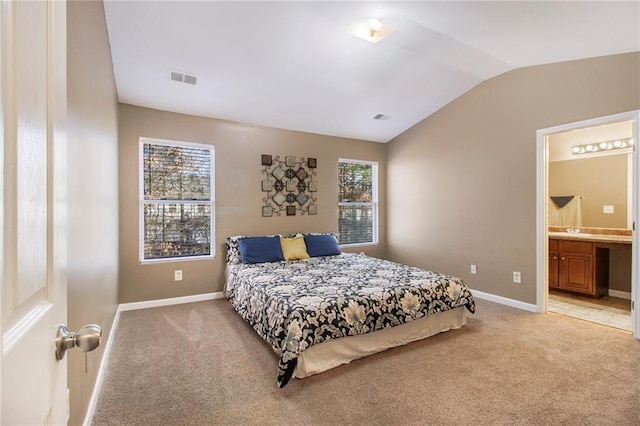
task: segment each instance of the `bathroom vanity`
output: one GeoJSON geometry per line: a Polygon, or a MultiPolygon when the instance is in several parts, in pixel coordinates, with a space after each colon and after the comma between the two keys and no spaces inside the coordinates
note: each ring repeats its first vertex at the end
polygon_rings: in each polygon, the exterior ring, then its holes
{"type": "Polygon", "coordinates": [[[609,286],[610,250],[615,249],[622,245],[631,245],[632,235],[608,234],[595,233],[601,230],[587,229],[586,232],[573,233],[565,232],[549,232],[549,289],[572,292],[597,298],[608,295],[609,286]]]}

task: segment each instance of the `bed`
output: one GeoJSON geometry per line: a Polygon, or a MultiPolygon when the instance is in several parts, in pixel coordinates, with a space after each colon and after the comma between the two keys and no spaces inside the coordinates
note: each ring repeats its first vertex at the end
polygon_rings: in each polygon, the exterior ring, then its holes
{"type": "MultiPolygon", "coordinates": [[[[461,279],[447,275],[358,254],[340,253],[334,235],[324,233],[322,238],[332,239],[332,250],[313,250],[312,236],[297,236],[305,239],[310,256],[287,260],[286,249],[282,260],[277,256],[266,261],[242,263],[234,253],[234,245],[247,242],[250,237],[234,237],[228,240],[226,297],[233,307],[272,348],[279,356],[277,383],[283,388],[292,377],[303,378],[371,354],[463,326],[466,322],[466,311],[475,312],[475,304],[472,294],[461,279]]],[[[273,238],[273,244],[279,236],[258,237],[273,238]]],[[[276,246],[271,244],[270,251],[276,251],[276,246]]]]}

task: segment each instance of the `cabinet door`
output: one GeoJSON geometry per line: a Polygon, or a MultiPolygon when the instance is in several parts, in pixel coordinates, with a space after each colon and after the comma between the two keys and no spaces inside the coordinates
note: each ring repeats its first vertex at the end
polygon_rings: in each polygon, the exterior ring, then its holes
{"type": "Polygon", "coordinates": [[[565,254],[563,253],[560,260],[559,269],[560,288],[572,291],[579,292],[591,295],[595,294],[593,278],[593,256],[584,254],[565,254]]]}
{"type": "Polygon", "coordinates": [[[549,250],[548,275],[548,280],[549,288],[559,288],[559,255],[558,251],[553,251],[549,250]]]}

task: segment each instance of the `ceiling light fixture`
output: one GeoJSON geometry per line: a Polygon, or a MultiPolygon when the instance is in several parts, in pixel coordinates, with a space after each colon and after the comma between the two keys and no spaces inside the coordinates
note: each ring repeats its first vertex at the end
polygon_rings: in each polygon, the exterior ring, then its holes
{"type": "Polygon", "coordinates": [[[579,154],[592,153],[620,149],[629,148],[633,146],[634,142],[635,141],[631,138],[627,139],[619,139],[597,143],[593,143],[580,145],[576,145],[572,147],[572,154],[576,155],[579,154]]]}
{"type": "Polygon", "coordinates": [[[376,31],[380,30],[382,28],[382,24],[380,20],[376,18],[370,18],[368,19],[370,30],[371,28],[371,36],[373,36],[375,32],[376,31]]]}
{"type": "Polygon", "coordinates": [[[377,43],[395,31],[394,27],[387,25],[383,25],[380,19],[374,18],[369,18],[366,24],[364,23],[358,26],[351,34],[360,38],[373,43],[377,43]]]}

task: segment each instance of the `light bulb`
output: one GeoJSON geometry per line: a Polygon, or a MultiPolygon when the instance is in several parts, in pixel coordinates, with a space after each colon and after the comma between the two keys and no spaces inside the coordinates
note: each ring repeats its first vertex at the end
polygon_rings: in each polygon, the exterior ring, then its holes
{"type": "Polygon", "coordinates": [[[617,147],[623,147],[624,145],[623,141],[617,140],[614,142],[614,146],[617,147]]]}
{"type": "Polygon", "coordinates": [[[606,149],[608,146],[609,145],[605,142],[601,142],[603,143],[600,143],[600,148],[602,149],[606,149]]]}
{"type": "Polygon", "coordinates": [[[369,18],[368,20],[370,28],[374,31],[380,30],[382,27],[381,21],[379,19],[375,18],[369,18]]]}
{"type": "Polygon", "coordinates": [[[597,149],[592,145],[588,145],[585,147],[586,151],[592,152],[590,151],[593,151],[597,149]]]}
{"type": "Polygon", "coordinates": [[[575,146],[572,148],[572,152],[575,154],[580,153],[581,149],[579,146],[575,146]]]}
{"type": "Polygon", "coordinates": [[[629,139],[628,143],[629,145],[633,145],[634,143],[634,139],[629,139]]]}

